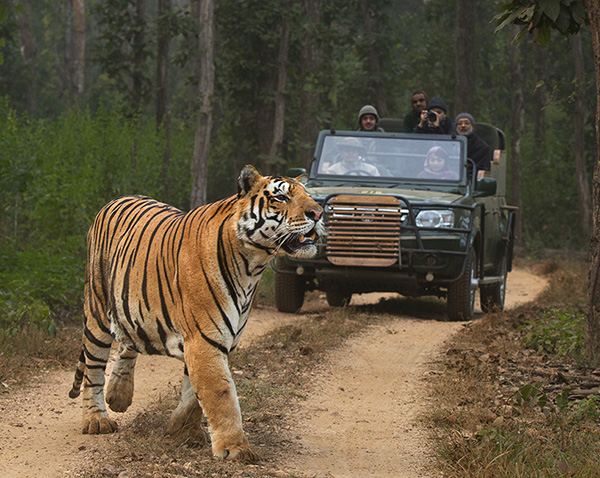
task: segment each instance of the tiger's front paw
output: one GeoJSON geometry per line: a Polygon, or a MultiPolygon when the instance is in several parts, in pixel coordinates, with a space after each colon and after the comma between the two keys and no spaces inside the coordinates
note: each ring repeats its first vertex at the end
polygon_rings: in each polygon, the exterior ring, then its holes
{"type": "Polygon", "coordinates": [[[259,456],[251,449],[249,445],[218,446],[213,445],[213,455],[218,458],[229,460],[238,460],[246,462],[254,463],[259,461],[259,456]]]}
{"type": "Polygon", "coordinates": [[[82,432],[84,434],[106,434],[115,432],[119,429],[116,421],[107,417],[102,417],[100,418],[96,418],[86,419],[83,421],[82,432]]]}

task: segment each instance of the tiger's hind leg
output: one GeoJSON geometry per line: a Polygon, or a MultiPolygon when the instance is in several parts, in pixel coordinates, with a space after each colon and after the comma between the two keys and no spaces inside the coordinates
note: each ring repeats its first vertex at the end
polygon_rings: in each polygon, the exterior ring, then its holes
{"type": "Polygon", "coordinates": [[[134,390],[134,375],[136,360],[139,353],[125,345],[121,344],[119,350],[108,384],[106,394],[106,402],[112,411],[119,412],[125,412],[132,403],[134,390]]]}
{"type": "Polygon", "coordinates": [[[104,398],[105,371],[113,339],[109,332],[103,326],[100,321],[94,318],[87,319],[84,327],[83,352],[82,356],[85,360],[85,368],[83,380],[83,417],[82,434],[103,434],[115,432],[119,428],[114,420],[109,418],[106,409],[104,398]],[[92,320],[93,325],[99,325],[92,331],[88,326],[92,320]]]}
{"type": "Polygon", "coordinates": [[[179,402],[176,408],[173,412],[167,424],[166,433],[177,438],[185,437],[189,438],[202,444],[210,442],[208,434],[202,427],[202,421],[203,413],[197,397],[192,387],[186,367],[182,384],[181,394],[179,402]]]}

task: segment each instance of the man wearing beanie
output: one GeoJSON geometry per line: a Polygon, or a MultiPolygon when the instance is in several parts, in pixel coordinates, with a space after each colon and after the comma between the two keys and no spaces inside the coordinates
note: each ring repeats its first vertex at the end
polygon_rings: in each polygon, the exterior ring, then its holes
{"type": "Polygon", "coordinates": [[[359,131],[372,131],[383,132],[384,130],[378,126],[379,118],[378,113],[375,107],[371,105],[364,105],[360,110],[358,116],[359,131]]]}
{"type": "Polygon", "coordinates": [[[458,115],[455,120],[458,134],[465,136],[467,139],[467,156],[473,160],[475,164],[477,177],[483,177],[485,172],[490,170],[491,166],[491,150],[488,144],[477,135],[474,130],[474,126],[475,122],[473,116],[465,112],[458,115]]]}
{"type": "Polygon", "coordinates": [[[445,103],[441,98],[436,96],[430,99],[427,108],[422,111],[421,114],[420,121],[414,130],[415,133],[436,134],[455,134],[457,129],[451,119],[447,117],[447,108],[445,103]]]}

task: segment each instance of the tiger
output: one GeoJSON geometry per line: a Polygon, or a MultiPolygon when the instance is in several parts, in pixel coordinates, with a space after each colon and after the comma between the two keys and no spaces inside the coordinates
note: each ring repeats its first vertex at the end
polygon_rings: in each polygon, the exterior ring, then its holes
{"type": "Polygon", "coordinates": [[[103,434],[117,431],[118,423],[107,414],[105,400],[113,412],[124,412],[133,403],[134,369],[138,354],[161,354],[184,361],[184,371],[179,402],[167,423],[166,432],[173,436],[191,421],[199,427],[204,413],[209,426],[212,453],[216,458],[256,461],[259,457],[250,446],[243,429],[240,407],[228,363],[228,355],[237,345],[244,330],[260,279],[272,258],[283,253],[303,259],[316,255],[318,238],[324,234],[322,207],[307,194],[305,187],[306,175],[296,178],[262,175],[250,164],[241,169],[238,179],[238,193],[228,198],[185,212],[145,196],[127,196],[112,200],[99,211],[88,232],[84,293],[84,323],[81,349],[70,398],[78,398],[82,387],[83,414],[82,433],[103,434]],[[105,372],[113,341],[120,344],[104,398],[105,372]]]}

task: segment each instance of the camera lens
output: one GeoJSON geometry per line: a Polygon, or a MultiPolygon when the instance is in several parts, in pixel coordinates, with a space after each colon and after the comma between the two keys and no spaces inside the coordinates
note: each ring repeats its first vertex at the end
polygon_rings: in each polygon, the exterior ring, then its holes
{"type": "Polygon", "coordinates": [[[434,122],[437,120],[437,114],[433,111],[428,111],[427,116],[428,121],[433,123],[434,122]]]}

